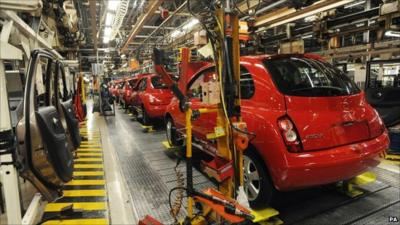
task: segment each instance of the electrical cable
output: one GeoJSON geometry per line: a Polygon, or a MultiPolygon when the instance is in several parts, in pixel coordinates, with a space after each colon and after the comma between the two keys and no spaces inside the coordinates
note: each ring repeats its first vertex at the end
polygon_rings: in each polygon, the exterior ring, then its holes
{"type": "Polygon", "coordinates": [[[177,217],[180,211],[182,204],[182,203],[184,196],[184,191],[188,190],[184,187],[185,183],[184,175],[183,174],[178,168],[179,165],[181,160],[179,159],[176,164],[175,168],[174,168],[176,175],[177,181],[177,185],[175,188],[171,189],[168,196],[168,200],[170,209],[171,216],[173,217],[175,222],[177,222],[177,217]],[[172,205],[172,194],[174,191],[178,191],[174,201],[172,205]]]}

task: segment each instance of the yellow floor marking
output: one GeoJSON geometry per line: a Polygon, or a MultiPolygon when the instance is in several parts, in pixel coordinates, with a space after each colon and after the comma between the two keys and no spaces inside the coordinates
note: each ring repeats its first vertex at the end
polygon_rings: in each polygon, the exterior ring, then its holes
{"type": "Polygon", "coordinates": [[[78,157],[83,156],[101,156],[104,154],[100,153],[79,153],[78,151],[77,155],[78,157]]]}
{"type": "Polygon", "coordinates": [[[77,202],[75,203],[51,203],[47,204],[45,208],[45,212],[58,212],[62,210],[62,208],[63,208],[72,204],[74,209],[82,209],[86,211],[93,210],[105,210],[107,206],[105,202],[77,202]]]}
{"type": "Polygon", "coordinates": [[[86,151],[91,151],[98,152],[102,152],[102,149],[100,148],[78,148],[77,152],[81,151],[79,150],[86,151]]]}
{"type": "Polygon", "coordinates": [[[68,219],[66,220],[51,220],[44,223],[42,224],[47,225],[64,225],[62,224],[67,225],[107,225],[109,224],[107,219],[68,219]]]}
{"type": "Polygon", "coordinates": [[[73,174],[73,176],[103,176],[104,174],[104,172],[102,171],[74,171],[73,174]]]}
{"type": "Polygon", "coordinates": [[[78,148],[87,148],[85,149],[90,148],[96,148],[101,149],[99,145],[82,145],[78,148]]]}
{"type": "Polygon", "coordinates": [[[102,197],[106,196],[106,191],[104,190],[64,190],[63,192],[63,196],[66,197],[83,197],[98,196],[102,197]]]}
{"type": "Polygon", "coordinates": [[[100,141],[100,138],[102,137],[98,136],[92,136],[82,135],[83,138],[91,141],[96,140],[96,141],[100,141]]]}
{"type": "Polygon", "coordinates": [[[72,186],[83,185],[103,185],[105,184],[105,180],[101,179],[102,180],[73,180],[67,183],[66,185],[72,186]]]}
{"type": "Polygon", "coordinates": [[[103,159],[101,158],[80,158],[73,160],[78,163],[81,162],[103,162],[103,159]]]}
{"type": "Polygon", "coordinates": [[[74,168],[101,168],[101,169],[103,168],[103,164],[74,164],[74,168]]]}
{"type": "Polygon", "coordinates": [[[102,144],[101,143],[99,140],[99,142],[95,142],[91,141],[89,144],[89,142],[85,143],[81,143],[80,146],[94,145],[98,146],[102,144]]]}

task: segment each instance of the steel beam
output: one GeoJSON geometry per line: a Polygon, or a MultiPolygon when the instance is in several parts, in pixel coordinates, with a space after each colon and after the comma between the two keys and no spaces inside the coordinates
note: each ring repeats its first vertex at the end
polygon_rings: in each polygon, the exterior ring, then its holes
{"type": "Polygon", "coordinates": [[[283,8],[256,18],[255,26],[258,27],[262,26],[269,28],[281,25],[295,21],[318,13],[336,8],[352,2],[355,0],[322,0],[317,2],[310,6],[297,10],[293,8],[283,8]]]}
{"type": "MultiPolygon", "coordinates": [[[[189,13],[176,13],[175,16],[190,17],[191,17],[193,16],[189,13]]],[[[161,12],[157,10],[155,13],[158,14],[162,13],[161,12]]]]}
{"type": "Polygon", "coordinates": [[[64,58],[55,50],[52,47],[45,39],[40,36],[28,25],[14,12],[13,11],[9,11],[1,10],[0,12],[0,16],[5,18],[6,19],[13,21],[13,26],[15,26],[23,35],[27,36],[27,38],[31,39],[35,42],[36,40],[39,45],[40,46],[44,48],[50,49],[51,52],[60,59],[64,58]]]}
{"type": "Polygon", "coordinates": [[[98,41],[97,38],[97,24],[96,19],[97,15],[96,10],[96,0],[89,0],[89,6],[91,26],[92,37],[95,51],[97,48],[98,41]]]}
{"type": "MultiPolygon", "coordinates": [[[[152,26],[146,25],[142,27],[145,29],[156,29],[159,27],[157,26],[152,26]]],[[[174,27],[163,27],[163,29],[172,30],[177,29],[174,27]]]]}
{"type": "Polygon", "coordinates": [[[122,52],[126,51],[129,44],[141,30],[142,28],[149,19],[153,16],[155,11],[160,7],[163,2],[163,0],[158,0],[160,1],[150,1],[149,5],[146,10],[143,11],[147,12],[141,16],[136,24],[133,28],[128,37],[125,43],[121,49],[120,51],[122,52]]]}
{"type": "Polygon", "coordinates": [[[142,35],[136,35],[136,38],[162,38],[165,36],[156,36],[142,35]]]}

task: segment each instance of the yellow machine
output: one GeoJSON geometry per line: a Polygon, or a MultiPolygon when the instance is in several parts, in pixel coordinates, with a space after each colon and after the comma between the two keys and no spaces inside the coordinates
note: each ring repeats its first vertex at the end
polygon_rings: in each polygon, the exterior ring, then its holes
{"type": "MultiPolygon", "coordinates": [[[[218,90],[220,100],[215,102],[215,97],[212,103],[216,103],[213,108],[192,109],[186,97],[169,76],[164,67],[164,56],[160,50],[155,49],[154,53],[155,69],[163,78],[165,83],[169,86],[180,101],[180,110],[186,114],[186,168],[187,180],[186,187],[178,187],[170,191],[180,190],[176,203],[172,206],[171,213],[175,219],[177,224],[206,224],[219,223],[234,224],[238,223],[245,224],[281,224],[280,219],[270,219],[278,214],[276,210],[269,208],[256,212],[244,207],[235,200],[243,183],[243,153],[247,148],[249,138],[246,125],[241,119],[240,108],[240,66],[239,61],[240,57],[239,44],[239,23],[237,15],[230,7],[229,0],[226,5],[222,5],[207,13],[213,13],[212,17],[217,26],[211,27],[204,26],[207,31],[213,49],[216,72],[220,87],[207,87],[207,89],[218,90]],[[209,189],[198,191],[193,188],[192,155],[192,121],[205,113],[217,113],[217,119],[214,133],[208,134],[207,138],[216,140],[217,146],[217,156],[226,162],[230,167],[232,173],[220,180],[219,190],[209,189]],[[184,190],[187,195],[187,217],[182,221],[178,222],[177,216],[182,203],[184,190]],[[198,212],[194,212],[195,205],[198,212]]],[[[161,224],[148,216],[138,224],[161,224]]],[[[182,173],[177,172],[178,178],[178,183],[183,183],[182,173]]],[[[188,1],[188,7],[191,12],[190,1],[188,1]]]]}

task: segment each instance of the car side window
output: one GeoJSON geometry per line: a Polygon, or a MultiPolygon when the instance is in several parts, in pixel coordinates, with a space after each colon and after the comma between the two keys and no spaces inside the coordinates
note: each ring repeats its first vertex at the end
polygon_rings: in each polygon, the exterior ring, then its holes
{"type": "Polygon", "coordinates": [[[144,91],[146,89],[147,85],[147,78],[143,78],[140,82],[139,86],[138,87],[139,92],[140,91],[144,91]]]}
{"type": "Polygon", "coordinates": [[[189,82],[189,86],[188,91],[190,94],[192,99],[198,99],[202,101],[203,93],[202,87],[204,87],[206,83],[211,82],[216,82],[218,81],[217,76],[213,68],[203,71],[201,74],[200,73],[197,77],[191,84],[189,82]]]}
{"type": "Polygon", "coordinates": [[[253,97],[255,92],[255,87],[253,78],[251,74],[245,67],[241,66],[240,69],[240,86],[241,98],[244,99],[249,99],[253,97]]]}

